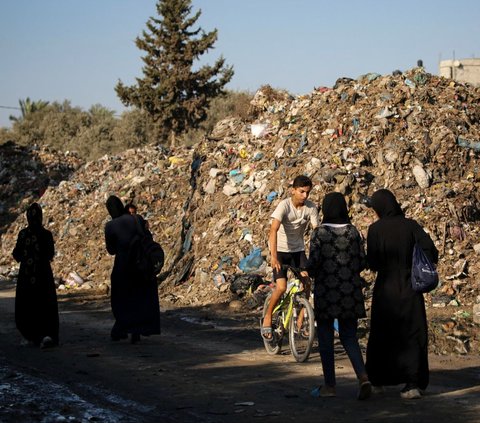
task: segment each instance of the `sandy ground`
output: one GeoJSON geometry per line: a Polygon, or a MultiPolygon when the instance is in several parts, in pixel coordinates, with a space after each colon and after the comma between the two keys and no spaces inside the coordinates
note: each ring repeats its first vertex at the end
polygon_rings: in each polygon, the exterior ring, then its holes
{"type": "Polygon", "coordinates": [[[132,345],[127,341],[115,342],[109,341],[109,331],[113,322],[107,297],[91,292],[79,292],[59,297],[61,333],[61,346],[47,350],[21,346],[21,338],[14,326],[14,285],[3,283],[0,289],[0,422],[243,422],[248,421],[297,422],[445,422],[480,422],[480,356],[471,354],[467,356],[430,356],[431,384],[422,400],[402,400],[399,396],[400,386],[387,388],[386,393],[374,396],[365,402],[356,400],[357,383],[346,355],[339,350],[337,356],[337,398],[312,398],[309,391],[321,383],[321,365],[316,349],[307,363],[295,363],[286,345],[282,354],[273,357],[266,354],[258,332],[258,316],[228,311],[221,307],[162,310],[162,335],[144,339],[138,344],[132,345]]]}

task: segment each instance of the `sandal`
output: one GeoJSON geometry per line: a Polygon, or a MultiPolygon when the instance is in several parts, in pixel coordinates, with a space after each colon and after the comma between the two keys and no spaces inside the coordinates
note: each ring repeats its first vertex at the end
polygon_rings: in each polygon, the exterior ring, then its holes
{"type": "Polygon", "coordinates": [[[309,339],[310,333],[308,326],[304,326],[303,323],[299,328],[296,324],[295,333],[297,333],[302,337],[305,339],[309,339]]]}
{"type": "Polygon", "coordinates": [[[271,341],[273,338],[273,331],[271,326],[262,326],[261,329],[261,334],[264,339],[268,341],[271,341]]]}
{"type": "Polygon", "coordinates": [[[308,339],[309,339],[310,335],[309,329],[307,326],[306,328],[302,328],[298,330],[298,331],[303,338],[308,339]]]}

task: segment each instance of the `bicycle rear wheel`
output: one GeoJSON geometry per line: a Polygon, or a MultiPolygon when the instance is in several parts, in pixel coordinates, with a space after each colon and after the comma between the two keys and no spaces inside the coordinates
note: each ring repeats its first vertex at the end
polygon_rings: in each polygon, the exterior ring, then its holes
{"type": "Polygon", "coordinates": [[[314,342],[315,332],[315,321],[313,308],[308,300],[301,296],[296,296],[294,300],[293,309],[293,313],[289,325],[289,341],[292,354],[297,362],[303,362],[307,360],[311,351],[314,342]]]}
{"type": "MultiPolygon", "coordinates": [[[[269,355],[276,355],[280,353],[283,341],[283,317],[281,311],[275,311],[272,316],[272,340],[266,340],[261,334],[265,349],[269,355]]],[[[271,293],[266,297],[263,308],[262,318],[260,322],[260,328],[263,323],[263,319],[267,311],[271,296],[271,293]]]]}

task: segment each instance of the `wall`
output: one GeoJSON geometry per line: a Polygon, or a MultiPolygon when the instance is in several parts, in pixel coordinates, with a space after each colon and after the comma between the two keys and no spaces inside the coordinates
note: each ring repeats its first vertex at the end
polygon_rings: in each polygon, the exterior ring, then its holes
{"type": "Polygon", "coordinates": [[[475,58],[471,59],[449,60],[442,60],[439,65],[439,75],[444,77],[453,79],[460,82],[466,82],[476,86],[480,86],[480,58],[475,58]]]}

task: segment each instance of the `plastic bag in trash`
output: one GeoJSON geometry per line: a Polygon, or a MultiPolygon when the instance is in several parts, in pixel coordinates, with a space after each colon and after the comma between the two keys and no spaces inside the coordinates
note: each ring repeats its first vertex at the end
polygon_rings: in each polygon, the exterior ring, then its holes
{"type": "Polygon", "coordinates": [[[238,265],[241,270],[246,273],[256,270],[263,264],[263,258],[261,255],[261,248],[257,247],[252,250],[250,254],[240,260],[239,265],[238,265]]]}
{"type": "Polygon", "coordinates": [[[268,134],[269,130],[268,124],[264,123],[258,123],[256,124],[252,124],[251,127],[251,132],[254,137],[259,138],[260,138],[268,134]]]}
{"type": "Polygon", "coordinates": [[[276,199],[278,194],[276,193],[278,192],[272,191],[266,196],[267,201],[271,203],[272,202],[276,199]]]}

